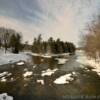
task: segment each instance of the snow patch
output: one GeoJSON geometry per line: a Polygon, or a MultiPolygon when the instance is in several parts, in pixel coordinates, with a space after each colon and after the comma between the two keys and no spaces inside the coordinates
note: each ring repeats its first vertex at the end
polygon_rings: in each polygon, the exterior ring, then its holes
{"type": "Polygon", "coordinates": [[[1,94],[0,95],[0,100],[13,100],[13,97],[8,95],[7,93],[3,93],[1,94]]]}
{"type": "Polygon", "coordinates": [[[29,52],[27,52],[25,53],[33,56],[39,56],[45,58],[49,58],[61,56],[69,56],[69,53],[56,54],[50,54],[48,53],[44,54],[40,54],[29,52]]]}
{"type": "Polygon", "coordinates": [[[36,67],[36,65],[34,65],[33,68],[34,70],[36,67]]]}
{"type": "Polygon", "coordinates": [[[7,76],[11,76],[12,74],[13,73],[8,73],[7,76]]]}
{"type": "Polygon", "coordinates": [[[45,58],[51,58],[52,56],[48,54],[40,54],[29,52],[27,52],[25,53],[33,56],[39,56],[45,58]]]}
{"type": "MultiPolygon", "coordinates": [[[[74,77],[73,79],[72,74],[68,74],[61,76],[54,81],[55,84],[68,84],[69,82],[74,80],[74,77]]],[[[74,72],[73,74],[75,74],[74,72]]]]}
{"type": "Polygon", "coordinates": [[[17,65],[24,65],[24,62],[18,62],[17,65]]]}
{"type": "Polygon", "coordinates": [[[52,58],[52,56],[47,54],[43,55],[40,57],[48,58],[52,58]]]}
{"type": "Polygon", "coordinates": [[[55,73],[58,69],[57,68],[52,70],[50,69],[45,70],[47,71],[42,71],[41,77],[42,76],[50,76],[55,73]]]}
{"type": "Polygon", "coordinates": [[[91,70],[94,71],[100,76],[100,65],[99,66],[95,66],[97,67],[91,70]]]}
{"type": "Polygon", "coordinates": [[[37,83],[42,83],[40,84],[44,85],[44,80],[37,80],[37,83]]]}
{"type": "Polygon", "coordinates": [[[14,78],[12,76],[11,81],[14,81],[14,78]]]}
{"type": "Polygon", "coordinates": [[[76,75],[76,73],[74,72],[72,72],[72,75],[76,75]]]}
{"type": "Polygon", "coordinates": [[[68,60],[69,59],[61,58],[55,58],[55,60],[58,60],[58,64],[65,64],[68,60]]]}
{"type": "Polygon", "coordinates": [[[26,68],[23,70],[26,72],[29,70],[26,68]]]}
{"type": "Polygon", "coordinates": [[[2,82],[6,82],[7,81],[6,77],[2,77],[0,81],[2,82]]]}
{"type": "Polygon", "coordinates": [[[9,76],[13,75],[11,74],[13,73],[3,72],[1,74],[0,72],[0,77],[9,76]]]}
{"type": "Polygon", "coordinates": [[[28,71],[24,73],[23,76],[26,77],[30,76],[34,73],[30,71],[28,71]]]}
{"type": "Polygon", "coordinates": [[[8,72],[2,72],[4,73],[0,73],[0,77],[2,77],[8,74],[8,72]]]}

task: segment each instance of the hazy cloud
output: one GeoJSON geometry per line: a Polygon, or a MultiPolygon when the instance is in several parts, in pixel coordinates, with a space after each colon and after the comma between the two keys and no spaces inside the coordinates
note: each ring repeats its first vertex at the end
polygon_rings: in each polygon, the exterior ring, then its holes
{"type": "Polygon", "coordinates": [[[55,38],[61,38],[61,39],[66,41],[66,40],[75,42],[76,44],[78,41],[78,37],[80,33],[80,31],[82,31],[87,23],[92,22],[90,21],[94,18],[91,16],[97,16],[95,15],[99,14],[99,10],[100,0],[0,0],[0,25],[3,26],[10,27],[22,32],[24,35],[25,40],[26,40],[32,41],[35,35],[36,37],[39,33],[43,34],[44,39],[46,39],[50,37],[48,36],[52,36],[55,38]]]}

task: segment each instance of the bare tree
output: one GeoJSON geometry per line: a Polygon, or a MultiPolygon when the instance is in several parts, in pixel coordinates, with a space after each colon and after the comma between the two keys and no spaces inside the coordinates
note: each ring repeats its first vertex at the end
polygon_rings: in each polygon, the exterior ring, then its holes
{"type": "Polygon", "coordinates": [[[83,45],[85,52],[86,50],[87,55],[92,56],[90,57],[96,58],[96,59],[100,57],[100,17],[98,17],[98,18],[95,23],[94,21],[91,26],[88,27],[88,34],[85,34],[82,41],[84,45],[83,45]]]}
{"type": "Polygon", "coordinates": [[[2,37],[3,39],[4,46],[5,50],[5,54],[6,53],[8,46],[9,38],[9,34],[7,30],[6,29],[6,33],[4,33],[2,37]]]}

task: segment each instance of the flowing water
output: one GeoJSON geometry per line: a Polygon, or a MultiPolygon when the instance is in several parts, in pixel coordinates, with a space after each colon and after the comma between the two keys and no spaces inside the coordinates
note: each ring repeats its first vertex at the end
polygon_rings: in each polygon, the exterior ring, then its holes
{"type": "Polygon", "coordinates": [[[17,65],[17,63],[0,66],[0,73],[6,72],[8,74],[2,75],[0,77],[0,93],[7,93],[15,98],[13,99],[15,100],[76,100],[80,99],[84,100],[86,99],[91,100],[93,99],[98,100],[96,99],[100,100],[100,78],[95,72],[91,71],[91,68],[87,66],[84,66],[77,62],[76,60],[76,56],[73,56],[69,58],[69,60],[64,64],[58,64],[58,61],[54,58],[33,57],[32,58],[32,62],[23,64],[21,65],[17,65]],[[54,83],[54,79],[55,80],[61,76],[67,74],[71,73],[73,72],[77,73],[71,77],[73,77],[73,80],[68,83],[64,84],[58,84],[54,83]],[[52,75],[48,75],[42,76],[42,72],[46,70],[48,69],[52,69],[50,70],[57,69],[52,75]],[[25,72],[32,72],[32,74],[26,77],[24,77],[25,72]],[[36,81],[39,80],[41,80],[45,83],[38,82],[36,81]]]}

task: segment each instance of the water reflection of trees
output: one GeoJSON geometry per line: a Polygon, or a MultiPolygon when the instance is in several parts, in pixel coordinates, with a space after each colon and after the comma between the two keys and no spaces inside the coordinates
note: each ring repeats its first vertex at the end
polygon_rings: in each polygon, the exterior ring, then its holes
{"type": "Polygon", "coordinates": [[[33,58],[33,63],[38,65],[45,66],[46,64],[47,68],[53,69],[57,67],[57,61],[55,61],[55,58],[49,58],[37,57],[33,57],[32,60],[33,58]]]}
{"type": "Polygon", "coordinates": [[[33,56],[32,59],[33,63],[36,64],[40,64],[41,62],[41,57],[37,56],[33,56]]]}
{"type": "Polygon", "coordinates": [[[55,58],[50,58],[52,59],[48,59],[48,68],[53,69],[57,67],[57,64],[55,60],[53,59],[55,58]]]}

